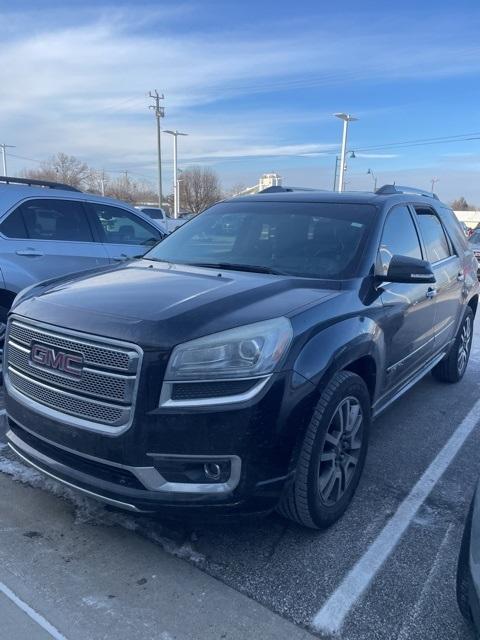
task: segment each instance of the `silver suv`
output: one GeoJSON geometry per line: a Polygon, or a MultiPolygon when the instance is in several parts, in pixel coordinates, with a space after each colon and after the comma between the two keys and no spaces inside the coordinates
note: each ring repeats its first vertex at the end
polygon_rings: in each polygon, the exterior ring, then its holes
{"type": "Polygon", "coordinates": [[[166,235],[163,228],[146,214],[120,201],[85,193],[63,184],[36,180],[0,177],[0,339],[3,338],[4,323],[12,302],[19,291],[37,282],[59,276],[129,259],[143,253],[166,235]]]}

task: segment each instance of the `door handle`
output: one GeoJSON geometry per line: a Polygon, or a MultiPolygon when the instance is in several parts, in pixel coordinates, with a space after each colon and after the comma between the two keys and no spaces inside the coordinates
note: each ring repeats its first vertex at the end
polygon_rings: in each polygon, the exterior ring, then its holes
{"type": "Polygon", "coordinates": [[[32,248],[26,248],[28,249],[18,250],[15,253],[20,256],[36,257],[40,257],[44,255],[44,253],[40,251],[36,250],[32,248]]]}
{"type": "Polygon", "coordinates": [[[426,297],[430,299],[434,298],[437,294],[437,290],[435,288],[429,287],[426,293],[426,297]]]}

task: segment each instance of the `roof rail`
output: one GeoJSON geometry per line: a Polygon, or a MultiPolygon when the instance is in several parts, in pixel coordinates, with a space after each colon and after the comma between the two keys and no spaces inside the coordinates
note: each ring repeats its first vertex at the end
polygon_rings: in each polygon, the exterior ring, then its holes
{"type": "Polygon", "coordinates": [[[262,194],[286,192],[303,191],[318,191],[318,189],[302,187],[286,187],[278,185],[274,185],[258,191],[258,194],[262,194]]]}
{"type": "Polygon", "coordinates": [[[394,185],[387,184],[377,189],[375,192],[378,195],[405,194],[409,193],[418,195],[439,200],[438,196],[434,192],[429,192],[425,190],[413,187],[403,186],[392,184],[394,185]]]}
{"type": "Polygon", "coordinates": [[[51,181],[34,179],[26,178],[21,178],[4,176],[0,176],[0,183],[13,184],[18,184],[32,186],[36,186],[45,187],[53,189],[58,189],[70,191],[81,192],[81,190],[69,185],[61,183],[51,181]]]}

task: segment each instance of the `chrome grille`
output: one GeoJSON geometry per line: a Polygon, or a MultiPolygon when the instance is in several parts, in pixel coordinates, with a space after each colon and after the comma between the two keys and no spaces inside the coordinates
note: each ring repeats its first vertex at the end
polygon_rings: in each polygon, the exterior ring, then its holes
{"type": "Polygon", "coordinates": [[[29,349],[16,344],[10,339],[8,350],[8,362],[16,369],[38,380],[63,388],[73,390],[96,397],[108,399],[124,403],[132,400],[135,377],[127,376],[96,371],[92,369],[83,368],[81,378],[68,377],[50,370],[36,366],[30,361],[29,349]]]}
{"type": "Polygon", "coordinates": [[[116,369],[129,372],[130,368],[130,363],[132,355],[138,358],[138,354],[130,352],[127,350],[120,350],[94,345],[90,343],[68,338],[49,331],[43,331],[32,328],[22,323],[13,320],[9,329],[9,339],[12,339],[16,342],[30,347],[31,343],[35,341],[72,351],[80,351],[83,355],[85,363],[96,367],[111,369],[116,369]]]}
{"type": "Polygon", "coordinates": [[[141,361],[141,352],[138,348],[100,338],[93,338],[29,324],[14,318],[9,321],[6,339],[6,384],[20,402],[25,398],[38,403],[38,410],[46,412],[51,409],[62,414],[67,422],[79,426],[119,433],[129,426],[133,415],[137,378],[141,361]],[[30,354],[32,343],[40,343],[51,348],[62,349],[82,354],[84,363],[80,377],[75,377],[48,367],[32,362],[30,354]],[[81,420],[73,420],[68,416],[76,416],[81,420]]]}

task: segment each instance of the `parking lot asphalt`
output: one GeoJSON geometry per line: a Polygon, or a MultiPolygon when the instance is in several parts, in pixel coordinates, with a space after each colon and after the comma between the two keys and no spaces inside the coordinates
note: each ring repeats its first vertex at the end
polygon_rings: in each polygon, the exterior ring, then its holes
{"type": "Polygon", "coordinates": [[[32,603],[70,639],[68,631],[84,623],[92,638],[191,638],[192,627],[200,638],[260,638],[331,637],[334,631],[344,640],[467,640],[471,636],[456,607],[454,584],[456,563],[465,515],[480,471],[480,403],[480,331],[477,326],[471,360],[465,377],[459,385],[439,384],[429,375],[373,423],[365,472],[352,506],[338,523],[325,532],[307,531],[276,516],[231,524],[192,525],[110,514],[101,507],[58,489],[53,482],[44,483],[19,463],[12,465],[5,449],[0,450],[0,492],[1,528],[31,526],[41,535],[31,539],[19,537],[24,544],[0,545],[0,581],[8,578],[26,602],[32,603]],[[224,625],[206,626],[211,603],[192,585],[194,596],[187,605],[180,599],[188,582],[216,579],[199,588],[216,594],[214,619],[224,620],[224,625]],[[166,556],[174,562],[167,571],[171,591],[158,587],[159,561],[166,556]],[[59,611],[47,602],[68,580],[59,611]],[[108,598],[116,579],[129,596],[122,599],[108,598]],[[27,514],[39,503],[43,508],[36,528],[28,521],[27,514]],[[138,619],[148,622],[144,635],[132,635],[132,622],[138,619]],[[118,615],[130,635],[110,635],[118,615]],[[145,575],[149,579],[147,592],[130,588],[145,575]],[[328,605],[332,600],[345,606],[341,620],[328,605]],[[171,621],[181,602],[183,631],[171,621]],[[240,622],[252,616],[257,621],[237,634],[240,622]],[[156,617],[166,624],[153,633],[156,617]],[[46,566],[50,567],[46,581],[41,574],[46,566]],[[21,513],[26,522],[20,524],[15,513],[21,513]],[[161,605],[165,597],[170,603],[166,610],[161,605]],[[67,498],[52,497],[52,490],[67,498]],[[324,620],[332,614],[331,627],[324,620]],[[87,584],[94,594],[84,593],[87,584]],[[193,572],[185,577],[183,567],[193,572]]]}

